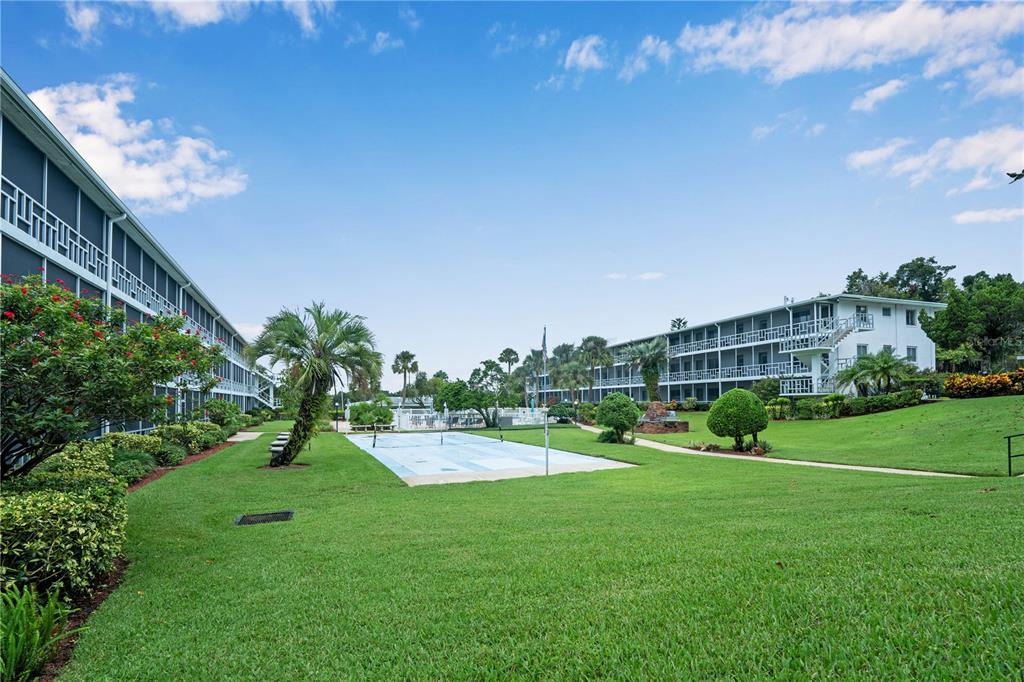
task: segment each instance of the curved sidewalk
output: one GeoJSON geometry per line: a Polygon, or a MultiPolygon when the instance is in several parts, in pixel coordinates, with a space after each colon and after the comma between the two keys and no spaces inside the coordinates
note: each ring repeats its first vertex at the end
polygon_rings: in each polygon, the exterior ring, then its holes
{"type": "MultiPolygon", "coordinates": [[[[813,461],[784,459],[699,451],[640,438],[636,438],[634,444],[666,452],[689,454],[711,457],[746,461],[854,471],[904,475],[930,477],[972,478],[972,476],[962,474],[906,469],[830,463],[813,461]]],[[[582,429],[596,433],[600,433],[601,429],[591,426],[577,425],[582,429]]]]}

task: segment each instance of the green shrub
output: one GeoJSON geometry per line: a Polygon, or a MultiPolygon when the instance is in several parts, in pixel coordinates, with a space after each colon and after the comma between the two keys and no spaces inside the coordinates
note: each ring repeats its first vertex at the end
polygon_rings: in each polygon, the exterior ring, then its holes
{"type": "Polygon", "coordinates": [[[126,460],[119,462],[115,462],[111,467],[111,471],[114,475],[123,480],[129,485],[141,480],[147,476],[152,471],[152,467],[147,467],[144,463],[137,460],[126,460]]]}
{"type": "Polygon", "coordinates": [[[54,652],[58,642],[76,631],[66,629],[71,609],[61,602],[55,593],[48,594],[45,603],[32,588],[13,587],[5,590],[0,595],[0,665],[0,679],[12,682],[26,682],[37,678],[43,666],[54,652]]]}
{"type": "Polygon", "coordinates": [[[199,411],[204,412],[209,421],[219,426],[223,426],[234,420],[237,420],[241,412],[240,407],[235,403],[231,401],[220,399],[212,399],[205,402],[199,411]]]}
{"type": "Polygon", "coordinates": [[[184,447],[176,443],[169,441],[161,441],[160,446],[154,456],[156,463],[161,466],[176,466],[182,462],[188,454],[184,447]]]}
{"type": "Polygon", "coordinates": [[[696,397],[691,396],[684,399],[681,405],[681,409],[684,411],[697,411],[699,406],[696,397]]]}
{"type": "Polygon", "coordinates": [[[761,399],[764,404],[779,397],[781,386],[781,382],[779,378],[775,377],[770,377],[754,382],[750,390],[761,399]]]}
{"type": "Polygon", "coordinates": [[[596,419],[597,423],[610,429],[615,435],[614,442],[621,443],[625,442],[624,433],[634,428],[639,422],[642,412],[635,402],[623,393],[614,392],[607,395],[596,408],[596,419]]]}
{"type": "Polygon", "coordinates": [[[577,418],[582,422],[588,424],[593,424],[596,420],[596,415],[597,407],[594,403],[588,402],[581,402],[577,409],[577,418]]]}
{"type": "Polygon", "coordinates": [[[127,517],[124,482],[111,473],[108,464],[114,457],[109,443],[74,443],[47,461],[47,467],[5,484],[0,499],[0,588],[32,585],[41,591],[56,589],[67,598],[86,593],[94,582],[112,569],[114,560],[122,551],[127,517]]]}
{"type": "Polygon", "coordinates": [[[814,419],[814,405],[818,402],[813,398],[803,398],[797,400],[793,407],[793,416],[797,419],[814,419]]]}
{"type": "Polygon", "coordinates": [[[568,424],[575,416],[575,411],[572,405],[565,403],[559,403],[548,409],[547,416],[550,418],[555,418],[559,424],[568,424]]]}
{"type": "Polygon", "coordinates": [[[371,402],[354,403],[349,409],[349,418],[351,423],[355,425],[391,424],[393,417],[392,410],[386,404],[371,402]]]}
{"type": "Polygon", "coordinates": [[[733,437],[736,450],[742,449],[744,436],[752,434],[755,444],[757,440],[757,434],[768,426],[768,414],[762,401],[753,392],[737,388],[726,392],[712,405],[707,418],[707,427],[716,435],[722,437],[733,437]]]}
{"type": "Polygon", "coordinates": [[[598,434],[597,441],[601,443],[620,443],[619,436],[613,429],[605,429],[598,434]]]}
{"type": "Polygon", "coordinates": [[[158,426],[151,431],[151,435],[155,435],[165,441],[176,444],[184,448],[189,455],[197,454],[201,449],[201,430],[195,425],[201,422],[185,422],[158,426]]]}
{"type": "Polygon", "coordinates": [[[789,419],[792,415],[792,401],[786,397],[777,397],[768,401],[765,406],[770,418],[776,420],[789,419]]]}
{"type": "Polygon", "coordinates": [[[109,442],[115,451],[121,449],[145,452],[151,455],[155,455],[161,444],[161,439],[152,435],[148,435],[132,434],[120,432],[111,432],[103,436],[100,440],[104,442],[109,442]]]}

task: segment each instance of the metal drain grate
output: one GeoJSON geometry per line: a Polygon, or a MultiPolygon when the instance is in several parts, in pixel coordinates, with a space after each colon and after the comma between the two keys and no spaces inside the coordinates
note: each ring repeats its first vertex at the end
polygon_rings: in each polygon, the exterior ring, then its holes
{"type": "Polygon", "coordinates": [[[293,515],[293,511],[281,511],[279,512],[241,515],[235,521],[235,525],[252,525],[288,521],[292,519],[293,515]]]}

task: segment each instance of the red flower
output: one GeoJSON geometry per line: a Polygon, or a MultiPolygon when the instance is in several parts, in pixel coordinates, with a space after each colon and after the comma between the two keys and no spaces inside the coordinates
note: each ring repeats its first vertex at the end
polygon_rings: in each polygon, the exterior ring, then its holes
{"type": "Polygon", "coordinates": [[[3,314],[5,318],[12,320],[15,318],[15,314],[11,311],[5,311],[3,314]]]}
{"type": "Polygon", "coordinates": [[[39,330],[38,335],[40,338],[45,338],[46,334],[45,331],[40,331],[39,330]]]}
{"type": "Polygon", "coordinates": [[[54,302],[61,302],[62,300],[62,298],[58,295],[54,295],[51,297],[54,302]]]}
{"type": "Polygon", "coordinates": [[[95,332],[94,330],[94,335],[96,338],[103,339],[104,335],[102,331],[98,330],[96,330],[95,332]]]}
{"type": "Polygon", "coordinates": [[[43,271],[44,270],[44,266],[38,266],[36,269],[39,271],[43,271]]]}
{"type": "Polygon", "coordinates": [[[186,329],[185,331],[185,335],[191,335],[191,331],[190,329],[186,329]]]}
{"type": "Polygon", "coordinates": [[[127,358],[131,358],[133,355],[133,353],[129,351],[125,353],[125,355],[127,358]]]}
{"type": "Polygon", "coordinates": [[[39,362],[38,358],[32,358],[31,362],[33,366],[37,365],[39,362]]]}
{"type": "Polygon", "coordinates": [[[168,406],[173,405],[173,400],[172,396],[168,395],[167,397],[166,395],[166,403],[168,406]]]}
{"type": "Polygon", "coordinates": [[[58,349],[54,349],[50,352],[53,356],[57,356],[60,354],[60,350],[58,349]]]}
{"type": "Polygon", "coordinates": [[[56,283],[60,285],[64,285],[65,283],[65,281],[59,278],[55,280],[56,283]]]}
{"type": "Polygon", "coordinates": [[[153,333],[153,337],[155,340],[159,340],[160,338],[160,334],[155,332],[153,333]]]}
{"type": "Polygon", "coordinates": [[[40,306],[36,306],[33,310],[33,314],[37,314],[43,310],[44,309],[40,306]]]}
{"type": "Polygon", "coordinates": [[[191,360],[191,365],[195,367],[196,365],[197,367],[197,361],[194,359],[191,360]]]}
{"type": "Polygon", "coordinates": [[[183,309],[180,311],[181,316],[187,316],[187,310],[183,309]]]}
{"type": "Polygon", "coordinates": [[[28,289],[25,287],[21,287],[21,289],[20,289],[22,294],[28,294],[28,289]]]}

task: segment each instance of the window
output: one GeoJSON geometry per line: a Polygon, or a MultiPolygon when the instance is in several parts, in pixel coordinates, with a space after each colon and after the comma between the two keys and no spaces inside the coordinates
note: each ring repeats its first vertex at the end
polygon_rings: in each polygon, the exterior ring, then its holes
{"type": "Polygon", "coordinates": [[[744,323],[742,322],[737,322],[736,325],[736,334],[740,334],[744,332],[744,323]]]}
{"type": "Polygon", "coordinates": [[[868,355],[868,344],[857,344],[857,357],[860,357],[868,355]]]}
{"type": "Polygon", "coordinates": [[[739,353],[736,357],[736,363],[738,367],[741,367],[745,365],[745,359],[743,354],[739,353]]]}
{"type": "Polygon", "coordinates": [[[882,309],[882,313],[883,317],[891,317],[892,313],[892,308],[890,307],[883,307],[882,309]]]}
{"type": "Polygon", "coordinates": [[[917,347],[913,346],[907,346],[906,353],[906,358],[908,361],[915,362],[917,361],[917,347]]]}
{"type": "Polygon", "coordinates": [[[868,310],[867,306],[865,305],[857,305],[856,308],[856,313],[859,315],[867,314],[868,310]]]}
{"type": "Polygon", "coordinates": [[[906,324],[912,326],[916,325],[917,321],[917,316],[915,310],[906,310],[906,324]]]}
{"type": "Polygon", "coordinates": [[[764,330],[768,329],[768,320],[761,320],[759,323],[759,329],[764,330]]]}
{"type": "Polygon", "coordinates": [[[760,352],[758,356],[758,362],[760,365],[764,365],[768,364],[768,352],[760,352]]]}
{"type": "Polygon", "coordinates": [[[887,352],[892,352],[894,348],[893,347],[893,346],[889,344],[884,344],[883,349],[887,352]]]}

